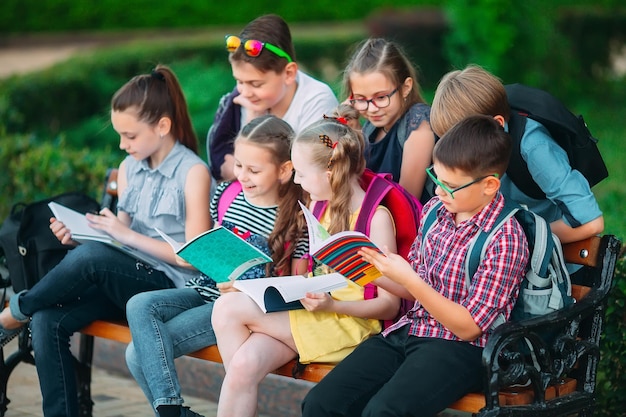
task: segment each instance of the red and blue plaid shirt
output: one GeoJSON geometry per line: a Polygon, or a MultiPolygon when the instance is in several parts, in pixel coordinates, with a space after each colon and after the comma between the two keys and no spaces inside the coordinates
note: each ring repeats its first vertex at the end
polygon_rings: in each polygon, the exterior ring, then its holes
{"type": "MultiPolygon", "coordinates": [[[[469,287],[466,285],[464,267],[470,244],[475,236],[482,230],[489,232],[494,226],[497,218],[504,206],[504,199],[499,192],[492,202],[471,218],[455,226],[454,215],[446,210],[443,206],[438,209],[435,223],[426,237],[424,250],[421,249],[423,220],[408,257],[414,269],[427,283],[447,298],[465,307],[484,334],[470,343],[483,348],[489,335],[490,326],[501,312],[508,319],[517,299],[521,282],[526,271],[529,252],[526,238],[522,228],[513,216],[496,232],[487,247],[485,255],[472,278],[469,287]]],[[[434,337],[452,340],[461,340],[436,320],[416,301],[412,310],[383,332],[384,336],[408,324],[409,335],[421,337],[434,337]]],[[[430,201],[423,209],[422,213],[426,213],[434,202],[430,201]]]]}

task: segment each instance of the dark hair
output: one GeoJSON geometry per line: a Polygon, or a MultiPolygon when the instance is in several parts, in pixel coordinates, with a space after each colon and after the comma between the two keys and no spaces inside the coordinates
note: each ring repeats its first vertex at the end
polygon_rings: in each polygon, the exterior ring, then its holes
{"type": "Polygon", "coordinates": [[[350,219],[351,215],[350,204],[352,193],[350,179],[355,176],[360,177],[365,169],[364,149],[365,143],[361,133],[331,118],[327,118],[313,123],[296,136],[294,143],[302,143],[310,147],[312,161],[321,168],[330,170],[330,182],[332,197],[329,201],[328,208],[331,215],[331,221],[328,231],[332,234],[350,229],[350,219]]]}
{"type": "Polygon", "coordinates": [[[349,98],[352,94],[350,79],[350,75],[354,73],[365,74],[375,72],[379,72],[386,76],[396,87],[401,87],[407,78],[412,78],[413,82],[412,88],[403,104],[405,110],[417,103],[425,103],[424,99],[422,98],[415,68],[402,50],[399,45],[381,38],[371,38],[362,42],[351,58],[345,69],[343,79],[344,96],[349,98]]]}
{"type": "Polygon", "coordinates": [[[436,144],[433,151],[433,159],[445,166],[452,169],[459,169],[468,175],[476,177],[498,173],[501,177],[507,168],[512,148],[512,142],[509,134],[505,132],[503,127],[492,117],[483,115],[475,115],[464,119],[456,124],[443,135],[436,144]]]}
{"type": "MultiPolygon", "coordinates": [[[[291,33],[289,27],[282,17],[274,14],[268,14],[257,18],[246,25],[239,35],[240,39],[244,42],[251,39],[269,43],[283,50],[291,57],[294,62],[296,61],[295,49],[292,42],[291,33]]],[[[241,46],[228,56],[230,61],[243,61],[251,64],[260,71],[264,72],[273,71],[277,73],[281,73],[288,63],[287,59],[276,55],[272,52],[264,48],[258,57],[252,57],[247,55],[241,46]]]]}
{"type": "MultiPolygon", "coordinates": [[[[280,185],[279,190],[278,214],[272,231],[268,239],[268,244],[272,253],[273,265],[268,267],[268,275],[281,274],[279,275],[291,275],[291,259],[298,241],[303,237],[306,226],[305,220],[299,208],[298,201],[303,200],[303,191],[300,185],[294,183],[291,178],[280,185]]],[[[235,146],[241,142],[247,142],[268,149],[273,156],[275,165],[279,166],[290,160],[291,144],[294,132],[290,125],[283,120],[272,115],[265,115],[254,119],[243,127],[241,132],[235,141],[235,146]]]]}
{"type": "Polygon", "coordinates": [[[163,65],[157,65],[150,74],[144,74],[135,76],[119,89],[113,96],[111,102],[112,111],[124,111],[130,108],[136,108],[139,120],[150,125],[156,125],[162,117],[168,117],[171,121],[171,130],[175,139],[198,155],[198,141],[189,116],[186,100],[178,79],[171,69],[163,65]]]}

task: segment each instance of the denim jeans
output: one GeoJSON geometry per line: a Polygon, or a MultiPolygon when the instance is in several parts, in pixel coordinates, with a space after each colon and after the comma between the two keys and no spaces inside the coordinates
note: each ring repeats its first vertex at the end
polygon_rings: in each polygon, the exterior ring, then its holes
{"type": "Polygon", "coordinates": [[[145,267],[132,258],[113,248],[95,242],[81,245],[70,251],[66,257],[31,289],[19,294],[18,305],[22,314],[32,316],[31,325],[33,347],[43,400],[43,412],[45,417],[73,417],[78,415],[77,392],[73,359],[70,350],[70,336],[94,320],[123,318],[125,305],[129,298],[140,292],[173,287],[172,283],[164,273],[145,267]]]}
{"type": "Polygon", "coordinates": [[[481,389],[484,378],[481,359],[483,349],[467,343],[436,338],[422,338],[408,335],[408,329],[406,325],[385,337],[378,335],[364,341],[307,394],[302,405],[302,417],[347,416],[378,417],[397,416],[432,417],[468,392],[481,389]]]}
{"type": "Polygon", "coordinates": [[[206,302],[193,288],[179,288],[142,293],[131,298],[127,305],[127,317],[133,340],[128,346],[126,352],[126,361],[129,369],[154,409],[161,405],[179,405],[183,403],[180,386],[173,359],[217,343],[211,323],[212,302],[206,302]]]}

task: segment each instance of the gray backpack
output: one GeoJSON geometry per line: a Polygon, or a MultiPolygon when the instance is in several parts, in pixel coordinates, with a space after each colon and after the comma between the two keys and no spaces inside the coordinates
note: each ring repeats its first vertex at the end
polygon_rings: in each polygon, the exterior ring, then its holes
{"type": "MultiPolygon", "coordinates": [[[[476,235],[470,245],[469,254],[465,262],[465,281],[468,289],[472,278],[484,256],[488,246],[495,233],[511,216],[515,216],[522,227],[527,237],[530,254],[529,263],[526,274],[522,282],[518,299],[511,314],[510,320],[515,321],[543,315],[557,310],[574,303],[574,299],[571,295],[571,280],[565,264],[561,244],[558,238],[551,232],[548,224],[542,217],[516,204],[512,204],[507,202],[490,232],[482,232],[476,235]]],[[[437,209],[443,205],[439,200],[424,215],[423,232],[421,246],[423,251],[425,237],[435,223],[437,209]]],[[[492,329],[505,322],[505,318],[501,314],[492,325],[492,329]]]]}

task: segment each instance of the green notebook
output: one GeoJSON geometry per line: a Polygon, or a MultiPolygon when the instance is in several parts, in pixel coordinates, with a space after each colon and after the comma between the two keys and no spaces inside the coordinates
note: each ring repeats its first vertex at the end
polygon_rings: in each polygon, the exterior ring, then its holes
{"type": "Polygon", "coordinates": [[[224,227],[218,226],[199,235],[184,244],[175,241],[161,230],[155,229],[172,247],[177,255],[206,275],[218,283],[236,280],[240,276],[249,269],[254,266],[272,262],[272,258],[224,227]]]}

